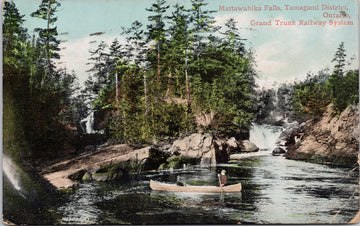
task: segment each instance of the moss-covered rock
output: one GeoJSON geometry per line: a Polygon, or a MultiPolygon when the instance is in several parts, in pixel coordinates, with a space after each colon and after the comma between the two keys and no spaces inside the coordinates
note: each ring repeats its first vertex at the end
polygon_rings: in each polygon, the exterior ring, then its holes
{"type": "Polygon", "coordinates": [[[68,176],[68,178],[75,181],[79,181],[82,180],[82,179],[86,172],[87,171],[83,169],[81,170],[80,170],[68,176]]]}
{"type": "Polygon", "coordinates": [[[86,172],[81,179],[83,181],[91,181],[92,179],[92,174],[88,172],[86,172]]]}

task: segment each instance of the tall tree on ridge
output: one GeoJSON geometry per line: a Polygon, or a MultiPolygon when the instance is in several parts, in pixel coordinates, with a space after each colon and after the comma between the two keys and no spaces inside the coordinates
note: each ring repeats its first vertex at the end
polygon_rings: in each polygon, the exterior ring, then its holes
{"type": "Polygon", "coordinates": [[[42,86],[48,79],[55,79],[55,66],[51,59],[60,59],[60,56],[58,52],[60,50],[58,46],[60,41],[55,38],[58,34],[57,27],[52,27],[57,20],[57,17],[55,17],[55,12],[56,14],[58,8],[61,4],[56,0],[42,0],[38,10],[32,13],[31,16],[45,20],[47,25],[46,28],[36,28],[35,31],[38,32],[40,41],[42,46],[44,46],[45,50],[45,55],[46,63],[45,61],[46,72],[42,79],[41,84],[42,86]]]}
{"type": "Polygon", "coordinates": [[[333,75],[337,76],[342,77],[344,73],[345,59],[346,55],[345,53],[344,42],[341,42],[336,52],[335,53],[334,57],[332,61],[332,62],[336,62],[334,70],[333,75]]]}
{"type": "Polygon", "coordinates": [[[16,51],[12,53],[14,54],[19,54],[21,51],[21,43],[25,42],[27,38],[27,29],[22,26],[24,21],[23,17],[25,15],[21,15],[16,7],[15,3],[12,1],[10,2],[5,2],[3,12],[4,12],[3,21],[3,56],[7,55],[8,49],[12,49],[16,51]]]}
{"type": "Polygon", "coordinates": [[[164,0],[156,0],[156,2],[152,4],[151,8],[146,8],[147,11],[154,13],[154,14],[148,17],[148,20],[152,23],[147,26],[149,30],[147,34],[148,38],[148,42],[152,40],[156,42],[157,56],[157,79],[159,83],[160,81],[161,67],[161,52],[162,46],[165,40],[165,30],[164,15],[169,7],[168,5],[165,5],[166,1],[164,0]]]}
{"type": "Polygon", "coordinates": [[[191,15],[190,17],[190,21],[192,24],[191,31],[193,39],[192,41],[193,43],[193,50],[198,61],[201,56],[201,54],[205,51],[204,34],[208,34],[211,32],[213,32],[212,28],[215,28],[211,25],[214,23],[213,16],[212,18],[211,14],[217,11],[209,10],[204,10],[204,7],[209,3],[204,3],[205,0],[191,0],[192,6],[192,7],[189,11],[191,15]]]}
{"type": "Polygon", "coordinates": [[[166,98],[168,98],[170,94],[171,90],[172,69],[177,65],[180,65],[179,71],[185,71],[186,95],[188,109],[190,112],[191,108],[190,91],[188,69],[188,59],[189,61],[188,51],[190,44],[189,16],[188,12],[183,5],[176,4],[174,7],[175,9],[172,13],[172,15],[167,17],[172,22],[168,31],[170,35],[169,47],[166,56],[166,58],[169,62],[171,66],[170,67],[168,87],[166,98]]]}
{"type": "Polygon", "coordinates": [[[127,39],[127,40],[129,44],[127,45],[133,46],[133,50],[132,59],[136,65],[138,65],[143,68],[143,84],[144,88],[145,108],[145,116],[147,116],[149,110],[148,101],[148,89],[147,85],[146,64],[147,66],[146,57],[146,53],[145,40],[143,40],[143,37],[144,31],[142,28],[143,24],[142,23],[138,21],[134,21],[131,25],[131,27],[127,29],[123,28],[125,34],[129,35],[127,39]]]}

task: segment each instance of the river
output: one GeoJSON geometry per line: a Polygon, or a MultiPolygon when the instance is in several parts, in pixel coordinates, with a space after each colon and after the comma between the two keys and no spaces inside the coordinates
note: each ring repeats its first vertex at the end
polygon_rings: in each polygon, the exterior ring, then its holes
{"type": "MultiPolygon", "coordinates": [[[[103,182],[87,182],[81,183],[79,189],[70,197],[70,201],[58,209],[59,213],[63,214],[62,224],[230,224],[243,223],[270,224],[310,224],[345,223],[351,220],[359,210],[358,171],[351,168],[342,168],[285,159],[281,156],[271,156],[271,150],[262,150],[252,155],[248,154],[242,159],[219,165],[214,168],[202,168],[198,166],[193,166],[185,169],[154,171],[126,177],[119,181],[103,182]],[[179,181],[196,185],[218,185],[217,173],[223,169],[227,170],[228,184],[242,183],[243,188],[241,193],[225,194],[206,194],[159,192],[151,191],[149,184],[150,179],[164,182],[175,183],[179,181]]],[[[273,137],[274,128],[266,127],[270,130],[263,135],[267,138],[267,133],[273,137]]]]}

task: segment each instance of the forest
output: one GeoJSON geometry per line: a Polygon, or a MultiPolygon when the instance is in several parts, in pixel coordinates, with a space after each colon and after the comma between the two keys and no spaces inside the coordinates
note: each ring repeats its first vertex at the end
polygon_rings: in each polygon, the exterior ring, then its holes
{"type": "Polygon", "coordinates": [[[149,13],[146,25],[136,20],[127,27],[119,28],[119,36],[126,37],[126,44],[116,39],[109,45],[104,42],[99,43],[97,48],[91,50],[89,77],[82,88],[78,83],[76,74],[57,67],[55,63],[60,57],[60,40],[56,25],[57,17],[56,13],[61,6],[57,0],[42,0],[37,11],[32,13],[31,17],[42,20],[46,26],[34,29],[35,35],[23,26],[24,16],[17,8],[14,1],[6,1],[3,10],[3,50],[4,108],[4,141],[5,151],[15,158],[50,158],[59,154],[65,146],[75,146],[82,134],[79,122],[91,111],[106,113],[106,124],[102,130],[106,140],[113,143],[149,144],[170,138],[182,136],[197,131],[208,131],[220,134],[232,134],[248,129],[252,122],[260,121],[270,115],[271,109],[277,108],[284,116],[305,117],[321,115],[329,104],[333,104],[334,114],[339,114],[348,106],[358,103],[358,70],[345,70],[346,62],[345,44],[341,42],[333,57],[334,68],[323,70],[315,74],[309,73],[305,81],[294,83],[282,84],[278,90],[273,89],[261,90],[255,85],[256,71],[255,52],[245,45],[246,40],[241,35],[241,30],[234,19],[230,19],[222,26],[215,26],[214,11],[206,9],[206,0],[190,0],[191,8],[181,4],[170,5],[164,0],[155,0],[143,10],[149,13]],[[276,107],[273,100],[276,96],[279,100],[276,107]]]}

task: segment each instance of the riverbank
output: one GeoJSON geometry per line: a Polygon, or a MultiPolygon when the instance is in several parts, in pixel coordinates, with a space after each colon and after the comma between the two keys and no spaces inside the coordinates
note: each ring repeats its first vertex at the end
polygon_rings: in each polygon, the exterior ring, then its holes
{"type": "MultiPolygon", "coordinates": [[[[342,112],[341,115],[333,115],[332,107],[330,104],[321,118],[314,118],[306,122],[306,124],[302,129],[301,133],[296,132],[296,142],[288,142],[291,144],[287,146],[288,151],[285,156],[285,157],[289,159],[310,161],[323,164],[331,164],[350,167],[357,163],[359,151],[359,105],[349,107],[342,112]]],[[[295,136],[292,133],[292,138],[295,136]]]]}
{"type": "Polygon", "coordinates": [[[68,159],[56,161],[45,165],[37,166],[38,172],[58,189],[72,187],[82,180],[90,180],[101,181],[118,179],[128,174],[140,172],[146,170],[178,168],[182,168],[185,166],[198,164],[203,167],[213,167],[220,163],[227,163],[230,159],[230,155],[244,153],[256,152],[260,149],[248,140],[238,140],[234,137],[226,138],[216,136],[210,133],[195,133],[188,136],[165,142],[161,144],[154,145],[139,149],[132,148],[131,146],[124,144],[118,144],[87,151],[74,157],[69,157],[68,159]]]}
{"type": "Polygon", "coordinates": [[[96,151],[88,152],[72,158],[44,166],[37,168],[42,176],[49,181],[58,189],[63,188],[67,188],[76,185],[78,182],[70,179],[69,176],[82,171],[87,172],[96,170],[105,165],[114,163],[132,161],[140,161],[143,159],[148,157],[150,148],[146,148],[140,149],[135,150],[129,146],[125,144],[120,144],[116,145],[112,145],[107,147],[97,149],[96,151]]]}

